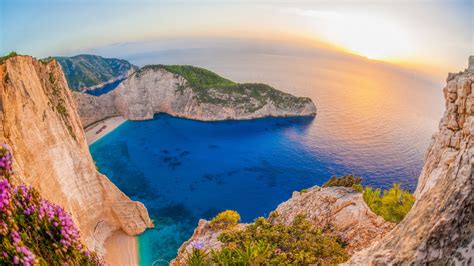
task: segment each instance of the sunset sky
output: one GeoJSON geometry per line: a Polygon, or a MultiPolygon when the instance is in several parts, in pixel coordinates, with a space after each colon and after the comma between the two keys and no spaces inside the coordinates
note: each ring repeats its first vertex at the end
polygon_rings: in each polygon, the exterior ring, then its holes
{"type": "Polygon", "coordinates": [[[51,55],[71,55],[91,48],[120,43],[141,42],[171,38],[209,37],[274,39],[282,41],[303,43],[307,45],[324,45],[373,59],[405,64],[433,66],[445,70],[460,69],[465,67],[468,55],[474,54],[474,1],[340,1],[300,1],[296,0],[280,1],[261,0],[253,1],[143,1],[94,1],[90,0],[34,1],[5,0],[0,2],[0,54],[14,50],[20,53],[43,57],[51,55]]]}

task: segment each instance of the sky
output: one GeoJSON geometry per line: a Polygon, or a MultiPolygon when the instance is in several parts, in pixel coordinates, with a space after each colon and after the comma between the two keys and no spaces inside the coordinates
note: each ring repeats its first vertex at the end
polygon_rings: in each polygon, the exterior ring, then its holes
{"type": "Polygon", "coordinates": [[[281,42],[298,43],[310,46],[323,46],[372,59],[413,66],[428,67],[444,70],[462,69],[466,67],[468,55],[474,54],[474,1],[439,1],[413,0],[391,1],[386,0],[356,1],[320,1],[276,0],[231,1],[221,0],[205,1],[97,0],[57,0],[53,1],[31,0],[0,0],[0,55],[12,51],[42,57],[53,55],[72,55],[99,47],[121,44],[147,42],[181,38],[243,38],[266,39],[281,42]]]}

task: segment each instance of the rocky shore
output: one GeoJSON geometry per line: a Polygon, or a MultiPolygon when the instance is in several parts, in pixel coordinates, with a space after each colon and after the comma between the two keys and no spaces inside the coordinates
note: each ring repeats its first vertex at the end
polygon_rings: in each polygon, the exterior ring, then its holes
{"type": "Polygon", "coordinates": [[[232,120],[252,119],[270,116],[277,117],[300,116],[316,116],[316,107],[310,98],[298,97],[282,92],[263,84],[239,84],[227,87],[212,86],[207,88],[195,88],[184,77],[161,68],[146,68],[131,75],[125,80],[113,91],[98,97],[82,93],[73,93],[84,128],[106,118],[120,115],[130,120],[143,120],[152,119],[155,113],[166,113],[174,116],[205,121],[232,120]]]}
{"type": "MultiPolygon", "coordinates": [[[[292,198],[278,206],[275,211],[278,215],[271,221],[289,224],[298,214],[305,214],[314,226],[321,228],[331,227],[332,233],[347,244],[346,249],[351,256],[345,265],[470,265],[474,259],[474,150],[474,55],[469,60],[469,67],[463,72],[449,74],[447,84],[443,90],[446,102],[446,110],[439,125],[439,130],[433,137],[425,157],[425,163],[419,178],[417,188],[415,192],[416,200],[410,211],[399,224],[388,223],[370,211],[363,200],[361,193],[357,193],[351,188],[331,187],[322,189],[318,187],[299,192],[294,192],[292,198]]],[[[200,220],[191,238],[180,247],[177,258],[171,264],[176,265],[185,265],[187,253],[192,251],[192,244],[197,242],[210,249],[219,249],[223,246],[217,238],[223,232],[211,228],[208,221],[200,220]]],[[[239,224],[238,231],[249,225],[239,224]]]]}
{"type": "Polygon", "coordinates": [[[72,95],[60,66],[55,60],[41,62],[29,56],[15,56],[7,59],[0,67],[0,142],[5,143],[10,147],[14,156],[13,162],[20,181],[34,187],[48,200],[63,207],[73,218],[81,233],[81,240],[89,249],[102,255],[107,252],[104,246],[105,241],[118,230],[130,236],[142,233],[145,229],[154,226],[143,203],[133,201],[124,194],[105,176],[98,172],[90,154],[81,122],[72,95]]]}

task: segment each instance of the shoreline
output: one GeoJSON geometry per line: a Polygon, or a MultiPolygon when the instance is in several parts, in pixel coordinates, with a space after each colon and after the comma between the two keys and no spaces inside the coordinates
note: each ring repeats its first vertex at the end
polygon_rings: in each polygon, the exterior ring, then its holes
{"type": "Polygon", "coordinates": [[[130,236],[125,233],[120,229],[113,232],[105,241],[104,245],[106,252],[104,258],[105,262],[109,265],[139,265],[139,260],[138,241],[137,236],[130,236]]]}
{"type": "Polygon", "coordinates": [[[107,118],[104,120],[98,122],[84,129],[86,137],[87,144],[90,145],[97,141],[127,121],[124,117],[120,116],[116,116],[116,117],[107,118]]]}

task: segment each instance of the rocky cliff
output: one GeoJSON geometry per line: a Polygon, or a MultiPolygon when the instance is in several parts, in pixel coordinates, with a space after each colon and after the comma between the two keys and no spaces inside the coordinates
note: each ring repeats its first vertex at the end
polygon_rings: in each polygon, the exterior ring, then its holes
{"type": "Polygon", "coordinates": [[[446,110],[439,126],[439,131],[434,135],[425,157],[425,163],[419,178],[417,188],[415,192],[416,200],[414,205],[404,220],[380,241],[369,248],[355,254],[347,264],[354,265],[411,264],[420,265],[425,264],[448,265],[455,263],[471,264],[474,259],[474,189],[473,185],[474,145],[474,61],[471,56],[469,68],[457,74],[450,74],[443,92],[445,97],[446,110]]]}
{"type": "Polygon", "coordinates": [[[140,233],[153,225],[144,206],[138,202],[133,202],[105,177],[97,171],[88,149],[81,123],[71,94],[60,66],[55,60],[40,62],[28,56],[16,56],[6,60],[0,66],[0,142],[8,144],[12,149],[16,174],[22,181],[38,189],[43,196],[52,202],[63,206],[72,216],[79,228],[84,242],[90,249],[103,252],[103,243],[113,230],[121,229],[131,236],[140,233]]]}
{"type": "MultiPolygon", "coordinates": [[[[82,54],[71,57],[54,57],[60,63],[62,67],[70,88],[78,91],[91,90],[122,78],[126,78],[129,74],[138,69],[138,68],[127,61],[122,59],[110,58],[105,58],[95,55],[82,54]]],[[[49,57],[46,61],[51,59],[49,57]]]]}
{"type": "MultiPolygon", "coordinates": [[[[474,57],[470,57],[469,66],[465,71],[449,75],[443,92],[446,100],[446,110],[439,126],[439,130],[433,137],[425,157],[425,163],[419,178],[417,188],[415,192],[416,200],[411,210],[403,220],[395,226],[382,220],[370,211],[359,194],[351,192],[349,188],[328,188],[324,189],[314,188],[305,193],[296,192],[290,200],[279,205],[276,211],[280,215],[274,220],[289,223],[298,213],[305,213],[317,226],[324,227],[329,226],[333,232],[348,244],[347,248],[352,255],[346,265],[471,265],[474,260],[474,170],[474,57]]],[[[185,251],[191,251],[191,241],[200,241],[212,248],[220,248],[220,244],[216,237],[220,234],[210,229],[207,221],[201,220],[191,239],[182,245],[174,264],[185,262],[185,251]]]]}
{"type": "MultiPolygon", "coordinates": [[[[315,227],[324,228],[327,233],[335,236],[347,244],[346,249],[350,254],[367,247],[372,243],[380,239],[396,225],[386,221],[372,212],[362,198],[362,194],[355,192],[353,188],[339,187],[335,187],[321,188],[316,186],[303,192],[294,192],[292,197],[287,201],[279,205],[275,211],[278,215],[271,221],[275,223],[282,223],[286,225],[290,225],[298,215],[303,214],[315,227]]],[[[178,252],[178,256],[172,263],[176,265],[184,265],[186,258],[186,252],[191,252],[193,242],[203,242],[208,249],[219,249],[223,246],[217,238],[222,232],[221,230],[214,230],[209,227],[209,222],[205,220],[200,220],[197,228],[196,228],[192,237],[181,246],[178,252]]],[[[245,224],[239,224],[238,230],[245,228],[245,224]]]]}
{"type": "Polygon", "coordinates": [[[316,108],[310,98],[296,97],[263,84],[237,84],[224,79],[209,71],[202,74],[204,70],[188,66],[192,74],[187,80],[184,74],[177,74],[172,72],[164,66],[147,66],[131,75],[110,93],[97,97],[80,93],[75,93],[75,98],[78,104],[79,112],[85,127],[108,117],[121,115],[130,120],[141,120],[152,119],[155,113],[163,112],[174,116],[206,121],[210,121],[234,119],[250,119],[271,116],[279,117],[284,116],[315,116],[316,108]],[[218,81],[216,86],[205,82],[205,86],[201,86],[202,80],[207,80],[209,76],[218,81]],[[200,83],[190,81],[191,77],[198,76],[200,83]],[[203,77],[197,75],[208,75],[203,77]]]}

